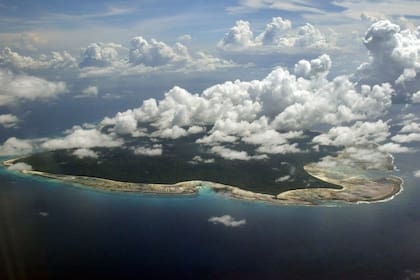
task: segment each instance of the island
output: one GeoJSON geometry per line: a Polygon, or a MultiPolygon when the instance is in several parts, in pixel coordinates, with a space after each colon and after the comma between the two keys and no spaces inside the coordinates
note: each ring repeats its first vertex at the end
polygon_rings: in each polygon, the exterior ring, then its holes
{"type": "MultiPolygon", "coordinates": [[[[89,175],[78,174],[80,170],[71,165],[71,150],[46,152],[4,161],[5,167],[10,167],[18,163],[28,163],[33,169],[19,170],[20,173],[49,178],[67,183],[81,185],[101,190],[109,191],[167,195],[197,195],[201,188],[210,188],[218,194],[233,198],[251,201],[262,201],[280,205],[332,205],[342,203],[365,203],[385,201],[391,199],[402,190],[402,179],[391,174],[394,169],[393,159],[390,154],[379,151],[375,144],[348,147],[332,155],[319,154],[317,162],[306,162],[299,168],[286,161],[280,161],[277,166],[287,166],[287,173],[281,173],[277,167],[271,167],[280,159],[271,159],[273,161],[237,162],[239,170],[227,169],[228,173],[233,171],[235,176],[240,176],[241,167],[248,173],[250,163],[258,172],[262,167],[270,169],[265,174],[271,176],[272,171],[287,179],[275,180],[270,177],[271,184],[269,188],[250,185],[237,185],[226,183],[233,180],[228,175],[225,183],[222,174],[218,177],[213,177],[212,173],[207,172],[209,162],[201,163],[202,169],[197,168],[198,162],[186,162],[186,166],[191,166],[193,172],[197,171],[204,178],[217,178],[212,180],[192,179],[182,180],[175,182],[135,182],[116,180],[114,176],[107,176],[99,172],[102,168],[108,170],[105,163],[107,156],[103,157],[94,171],[85,172],[89,175]],[[43,160],[52,158],[60,164],[55,164],[54,170],[62,170],[64,173],[51,172],[43,160]],[[289,174],[292,169],[294,176],[284,175],[289,174]],[[101,174],[100,178],[91,174],[101,174]],[[204,174],[202,170],[207,170],[204,174]]],[[[164,157],[152,157],[158,162],[162,162],[159,169],[161,173],[168,164],[177,170],[185,170],[179,162],[171,163],[169,159],[164,157]]],[[[157,180],[155,173],[147,171],[146,162],[150,162],[150,157],[140,157],[146,171],[145,176],[150,175],[150,180],[157,180]]],[[[218,172],[222,172],[218,165],[224,166],[224,160],[210,162],[218,172]]],[[[82,159],[81,162],[98,162],[91,159],[82,159]]],[[[115,160],[115,150],[108,154],[112,154],[115,160]]],[[[165,181],[169,177],[158,177],[165,181]]],[[[139,180],[147,180],[140,175],[139,180]]],[[[167,171],[167,176],[171,175],[171,171],[167,171]]],[[[249,182],[254,182],[254,178],[250,178],[249,182]]],[[[242,180],[237,180],[238,184],[242,184],[242,180]]],[[[257,178],[262,174],[256,174],[257,178]]]]}

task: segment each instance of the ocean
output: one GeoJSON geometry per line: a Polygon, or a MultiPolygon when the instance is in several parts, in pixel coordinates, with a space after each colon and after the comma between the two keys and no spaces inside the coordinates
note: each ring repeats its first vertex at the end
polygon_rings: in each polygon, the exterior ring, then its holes
{"type": "Polygon", "coordinates": [[[395,160],[404,181],[404,191],[393,200],[381,203],[350,205],[342,205],[335,207],[280,206],[259,202],[248,202],[224,197],[204,188],[196,197],[178,197],[104,192],[14,173],[4,169],[0,170],[0,236],[1,268],[0,279],[140,279],[157,277],[191,279],[401,279],[420,271],[420,179],[412,175],[418,163],[419,153],[397,155],[395,160]],[[246,223],[237,227],[229,227],[208,222],[209,217],[229,215],[238,220],[246,219],[246,223]]]}

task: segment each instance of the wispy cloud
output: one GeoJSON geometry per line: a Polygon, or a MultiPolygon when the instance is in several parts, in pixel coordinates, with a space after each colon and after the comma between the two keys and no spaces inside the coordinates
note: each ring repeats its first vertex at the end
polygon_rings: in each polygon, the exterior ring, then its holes
{"type": "Polygon", "coordinates": [[[134,13],[138,10],[134,7],[119,6],[113,5],[108,5],[102,9],[100,8],[95,11],[86,13],[46,13],[39,17],[38,18],[39,21],[46,21],[44,22],[51,21],[51,22],[58,21],[74,21],[91,20],[109,17],[118,16],[122,16],[134,13]]]}
{"type": "Polygon", "coordinates": [[[279,1],[273,0],[275,1],[257,0],[239,0],[238,5],[228,7],[227,11],[233,14],[242,13],[246,13],[251,12],[257,10],[266,9],[270,9],[286,11],[293,12],[318,13],[322,13],[322,10],[316,7],[313,1],[304,0],[290,1],[279,1]]]}

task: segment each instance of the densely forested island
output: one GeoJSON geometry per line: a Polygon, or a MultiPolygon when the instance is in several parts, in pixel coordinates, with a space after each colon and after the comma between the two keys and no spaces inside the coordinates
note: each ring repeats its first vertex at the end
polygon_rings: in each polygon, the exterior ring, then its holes
{"type": "MultiPolygon", "coordinates": [[[[136,145],[144,145],[141,138],[130,148],[98,148],[94,150],[97,157],[77,157],[74,149],[41,152],[18,159],[6,161],[5,165],[11,166],[22,161],[31,166],[32,170],[23,170],[24,173],[51,178],[104,190],[161,194],[196,194],[201,186],[207,186],[218,192],[237,198],[252,200],[261,200],[281,204],[305,204],[309,205],[329,203],[333,201],[356,202],[371,202],[384,200],[392,197],[400,191],[402,182],[398,177],[389,176],[389,171],[393,169],[392,157],[377,150],[375,145],[360,147],[351,147],[339,152],[335,149],[325,147],[315,151],[309,150],[303,137],[299,145],[304,152],[272,155],[263,159],[237,160],[225,159],[210,153],[204,148],[193,141],[183,141],[171,140],[160,144],[161,154],[134,153],[136,145]],[[364,152],[369,150],[370,158],[358,158],[364,152]]],[[[248,149],[245,145],[241,149],[248,149]]]]}

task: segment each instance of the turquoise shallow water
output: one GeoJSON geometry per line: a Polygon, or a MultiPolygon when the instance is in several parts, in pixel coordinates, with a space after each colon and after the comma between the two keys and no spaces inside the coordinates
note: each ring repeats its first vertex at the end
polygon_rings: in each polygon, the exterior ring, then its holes
{"type": "Polygon", "coordinates": [[[195,197],[179,196],[175,197],[103,192],[44,179],[12,173],[0,168],[0,221],[1,279],[89,279],[99,277],[110,279],[125,278],[137,279],[143,276],[177,276],[185,278],[222,278],[241,279],[261,277],[271,279],[281,277],[297,279],[319,278],[362,279],[400,279],[411,270],[420,270],[420,179],[412,176],[413,170],[418,169],[418,154],[396,156],[396,162],[404,181],[404,191],[393,200],[383,203],[324,207],[280,206],[242,201],[220,196],[205,188],[195,197]],[[245,219],[247,224],[238,227],[229,227],[208,222],[208,218],[227,214],[238,220],[245,219]]]}

